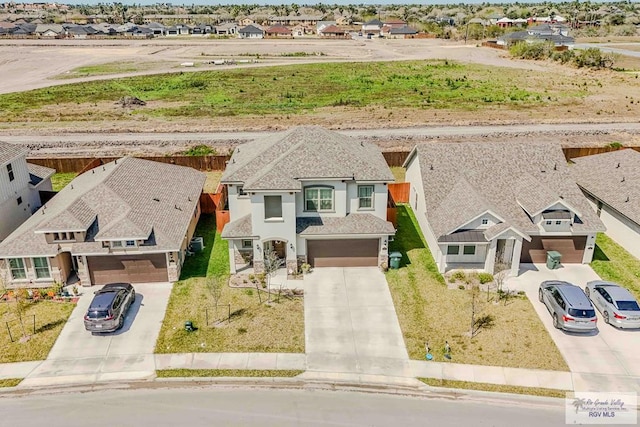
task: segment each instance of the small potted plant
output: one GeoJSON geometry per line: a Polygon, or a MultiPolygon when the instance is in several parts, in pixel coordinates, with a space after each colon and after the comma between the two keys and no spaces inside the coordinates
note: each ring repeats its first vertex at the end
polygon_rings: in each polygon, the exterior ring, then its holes
{"type": "Polygon", "coordinates": [[[310,272],[311,268],[310,264],[306,263],[302,263],[304,264],[301,264],[300,268],[303,274],[307,274],[310,272]]]}

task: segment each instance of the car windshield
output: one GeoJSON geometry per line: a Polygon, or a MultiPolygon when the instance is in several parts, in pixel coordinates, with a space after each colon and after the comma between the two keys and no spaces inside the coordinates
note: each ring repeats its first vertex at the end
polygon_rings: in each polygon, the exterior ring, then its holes
{"type": "Polygon", "coordinates": [[[588,318],[595,317],[595,311],[592,309],[586,309],[588,310],[580,309],[570,308],[568,312],[569,315],[573,317],[582,318],[588,318]]]}
{"type": "Polygon", "coordinates": [[[618,308],[622,311],[640,311],[640,307],[636,301],[616,301],[618,308]]]}
{"type": "Polygon", "coordinates": [[[95,310],[91,311],[88,311],[87,316],[88,318],[93,319],[100,319],[108,317],[108,313],[109,314],[107,310],[95,310]]]}

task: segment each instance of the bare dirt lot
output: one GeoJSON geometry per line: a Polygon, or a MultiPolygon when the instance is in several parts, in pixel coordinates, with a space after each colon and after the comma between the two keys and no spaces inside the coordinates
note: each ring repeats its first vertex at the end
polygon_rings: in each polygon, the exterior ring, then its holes
{"type": "Polygon", "coordinates": [[[51,105],[41,110],[43,114],[67,114],[64,120],[41,120],[37,114],[27,120],[0,121],[0,139],[27,144],[35,155],[79,155],[161,154],[180,151],[201,141],[223,152],[244,139],[231,134],[226,137],[172,138],[170,134],[228,132],[275,131],[297,125],[314,124],[337,130],[369,129],[366,136],[386,150],[407,150],[419,141],[435,138],[450,141],[463,139],[486,140],[556,140],[566,146],[597,145],[620,142],[626,145],[640,145],[638,129],[609,129],[609,124],[616,122],[637,123],[640,115],[640,81],[636,75],[611,71],[580,70],[555,63],[514,60],[504,51],[435,39],[393,40],[329,40],[307,39],[285,40],[217,40],[194,38],[125,40],[0,40],[0,93],[10,93],[70,83],[171,72],[188,72],[323,62],[363,62],[443,59],[499,67],[503,70],[520,70],[527,75],[526,86],[545,88],[557,80],[578,82],[589,95],[569,104],[557,103],[547,108],[485,108],[482,113],[459,109],[394,109],[393,118],[384,107],[355,108],[343,107],[319,108],[311,113],[294,115],[272,114],[171,120],[147,116],[125,115],[111,101],[77,105],[51,105]],[[544,126],[532,127],[524,133],[481,132],[473,135],[462,132],[440,136],[422,136],[401,131],[385,136],[378,136],[376,129],[408,128],[426,126],[447,126],[541,124],[579,123],[600,124],[589,130],[546,131],[544,126]],[[68,120],[68,113],[81,112],[91,109],[95,118],[90,120],[68,120]],[[125,133],[166,133],[163,137],[142,136],[125,141],[117,136],[125,133]],[[213,60],[234,60],[236,65],[214,65],[213,60]],[[121,140],[105,140],[104,134],[110,134],[121,140]],[[43,137],[58,135],[54,142],[43,137]],[[186,62],[193,62],[193,67],[181,66],[186,62]],[[76,139],[68,134],[87,136],[76,139]]]}

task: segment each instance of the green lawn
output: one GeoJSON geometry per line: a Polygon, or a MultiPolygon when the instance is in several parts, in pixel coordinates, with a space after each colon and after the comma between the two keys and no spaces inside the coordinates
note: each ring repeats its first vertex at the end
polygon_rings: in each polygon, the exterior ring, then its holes
{"type": "Polygon", "coordinates": [[[433,387],[439,387],[463,389],[516,394],[540,396],[560,398],[566,398],[568,391],[534,387],[528,387],[505,385],[485,383],[450,380],[444,380],[428,378],[419,378],[419,380],[433,387]]]}
{"type": "Polygon", "coordinates": [[[18,341],[22,335],[20,324],[16,319],[15,302],[0,302],[0,363],[19,362],[45,359],[69,317],[76,305],[72,303],[47,301],[40,301],[35,303],[30,303],[23,318],[27,335],[31,335],[30,339],[25,342],[18,341]],[[35,315],[35,334],[33,334],[33,315],[35,315]],[[9,329],[14,339],[13,343],[10,338],[9,329]]]}
{"type": "Polygon", "coordinates": [[[615,282],[625,286],[640,300],[640,260],[636,258],[615,242],[605,234],[601,233],[597,235],[594,257],[591,266],[593,269],[602,279],[615,282]]]}
{"type": "Polygon", "coordinates": [[[168,369],[166,370],[159,370],[155,372],[159,378],[181,377],[179,378],[188,377],[294,377],[304,372],[300,370],[252,370],[230,369],[168,369]]]}
{"type": "MultiPolygon", "coordinates": [[[[482,292],[478,298],[481,308],[480,313],[494,316],[494,327],[482,331],[474,338],[470,340],[468,333],[471,320],[471,290],[448,289],[424,241],[411,208],[407,205],[399,205],[397,213],[398,223],[397,234],[389,249],[398,250],[404,254],[400,269],[387,271],[387,279],[409,355],[413,359],[423,360],[425,356],[425,343],[429,342],[435,361],[444,361],[444,345],[447,340],[451,347],[452,362],[459,363],[555,370],[568,370],[567,365],[541,322],[533,307],[526,297],[516,296],[506,305],[502,303],[486,302],[486,293],[482,292]]],[[[492,294],[492,299],[497,300],[496,295],[492,294]]]]}
{"type": "Polygon", "coordinates": [[[401,167],[394,167],[390,167],[390,168],[394,176],[396,184],[397,183],[401,183],[405,182],[405,176],[406,172],[405,168],[401,167]]]}
{"type": "Polygon", "coordinates": [[[13,379],[0,379],[0,388],[7,387],[14,387],[18,385],[22,380],[23,379],[17,379],[11,378],[13,379]]]}
{"type": "Polygon", "coordinates": [[[304,320],[302,299],[288,299],[284,297],[266,305],[264,293],[261,302],[255,289],[245,289],[231,288],[227,285],[229,274],[228,245],[215,230],[214,216],[202,215],[195,234],[204,237],[205,249],[201,252],[187,258],[184,265],[180,281],[174,284],[171,296],[156,347],[156,353],[205,352],[304,352],[304,320]],[[214,281],[221,283],[220,306],[216,312],[213,296],[207,285],[214,281]],[[184,331],[184,322],[188,320],[192,321],[198,330],[192,332],[184,331]],[[231,321],[221,321],[227,318],[231,310],[231,321]]]}
{"type": "Polygon", "coordinates": [[[205,173],[207,177],[205,183],[203,190],[204,193],[215,193],[221,178],[223,171],[208,171],[203,173],[205,173]]]}
{"type": "Polygon", "coordinates": [[[72,172],[70,173],[56,173],[51,177],[52,187],[53,191],[58,192],[60,191],[74,179],[78,174],[72,172]]]}
{"type": "Polygon", "coordinates": [[[425,61],[393,61],[389,62],[300,64],[294,65],[153,75],[63,85],[23,92],[0,95],[0,111],[4,111],[1,121],[22,121],[38,116],[39,120],[96,120],[96,113],[101,118],[124,118],[117,110],[96,110],[95,106],[102,102],[112,104],[124,96],[133,96],[149,102],[145,107],[136,110],[135,114],[164,118],[237,116],[279,114],[303,114],[320,108],[377,107],[388,109],[390,116],[397,108],[420,109],[450,109],[480,111],[500,105],[516,108],[568,104],[587,95],[588,91],[566,76],[556,75],[553,80],[540,83],[538,72],[471,64],[463,64],[445,60],[425,61]],[[60,109],[67,105],[73,107],[71,114],[62,114],[60,109]]]}
{"type": "Polygon", "coordinates": [[[144,71],[163,66],[165,64],[161,62],[141,62],[126,61],[122,62],[116,62],[94,65],[85,66],[79,67],[54,77],[54,79],[69,79],[83,77],[103,75],[124,73],[144,71]]]}

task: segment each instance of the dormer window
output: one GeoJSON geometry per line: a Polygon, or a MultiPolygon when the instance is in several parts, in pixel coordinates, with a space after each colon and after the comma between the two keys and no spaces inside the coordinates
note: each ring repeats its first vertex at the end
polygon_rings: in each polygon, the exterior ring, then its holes
{"type": "Polygon", "coordinates": [[[481,223],[483,225],[488,225],[489,221],[488,218],[482,218],[481,223]]]}

